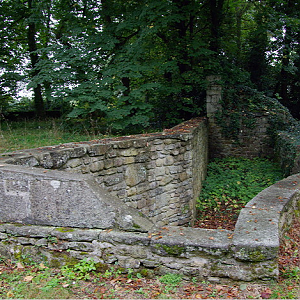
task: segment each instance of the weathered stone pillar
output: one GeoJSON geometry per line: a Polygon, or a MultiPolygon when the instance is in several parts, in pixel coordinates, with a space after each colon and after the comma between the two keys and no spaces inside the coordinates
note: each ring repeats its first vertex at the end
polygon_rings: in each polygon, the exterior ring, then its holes
{"type": "Polygon", "coordinates": [[[222,76],[215,75],[211,75],[206,78],[207,82],[206,101],[207,116],[209,120],[209,125],[208,123],[209,131],[208,145],[209,153],[210,158],[218,157],[222,151],[223,146],[221,140],[221,136],[222,136],[220,128],[217,123],[216,116],[217,111],[222,108],[220,102],[222,95],[222,87],[220,81],[222,76]]]}
{"type": "Polygon", "coordinates": [[[221,107],[220,102],[222,95],[222,87],[220,83],[221,77],[222,76],[214,75],[210,75],[212,76],[207,76],[207,84],[206,99],[207,117],[210,118],[214,118],[215,114],[221,107]]]}

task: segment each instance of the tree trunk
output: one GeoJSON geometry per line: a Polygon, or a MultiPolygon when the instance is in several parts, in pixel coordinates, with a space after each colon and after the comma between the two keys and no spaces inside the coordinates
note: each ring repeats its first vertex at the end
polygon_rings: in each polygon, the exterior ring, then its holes
{"type": "MultiPolygon", "coordinates": [[[[31,65],[32,69],[31,73],[32,79],[36,76],[37,76],[39,72],[36,68],[37,64],[39,60],[39,57],[36,51],[37,51],[36,38],[36,27],[34,22],[30,21],[28,25],[27,36],[28,47],[30,55],[31,65]]],[[[43,117],[45,116],[45,112],[43,99],[42,94],[42,89],[40,84],[37,84],[34,88],[34,96],[35,112],[38,117],[43,117]]],[[[28,6],[30,12],[32,9],[32,0],[28,0],[28,6]]]]}

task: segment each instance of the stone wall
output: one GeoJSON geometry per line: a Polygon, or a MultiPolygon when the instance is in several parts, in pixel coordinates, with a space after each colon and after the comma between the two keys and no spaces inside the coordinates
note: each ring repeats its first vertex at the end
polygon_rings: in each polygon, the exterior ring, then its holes
{"type": "MultiPolygon", "coordinates": [[[[273,157],[274,153],[274,142],[268,132],[270,125],[268,121],[268,114],[252,113],[251,118],[252,122],[251,127],[243,122],[243,120],[240,121],[239,130],[235,137],[226,136],[223,132],[223,128],[219,125],[217,119],[212,117],[209,121],[209,153],[211,158],[221,158],[230,156],[254,158],[257,157],[273,157]]],[[[247,121],[247,118],[243,119],[247,121]]]]}
{"type": "Polygon", "coordinates": [[[248,281],[277,279],[278,273],[278,253],[280,242],[280,238],[291,223],[295,212],[299,214],[300,188],[300,175],[294,175],[277,183],[263,191],[250,201],[240,214],[234,231],[193,228],[174,226],[153,227],[146,232],[114,228],[108,229],[86,229],[49,226],[26,225],[5,223],[0,225],[0,255],[14,259],[33,259],[37,261],[48,261],[51,266],[60,266],[85,258],[93,259],[104,266],[112,264],[124,272],[129,268],[147,274],[155,274],[178,273],[188,278],[194,277],[215,282],[223,279],[248,281]]]}
{"type": "Polygon", "coordinates": [[[56,169],[74,173],[89,174],[93,176],[101,187],[108,191],[112,196],[116,196],[129,206],[138,210],[158,225],[177,225],[192,224],[195,212],[195,202],[199,195],[202,181],[204,180],[206,173],[208,151],[207,142],[207,121],[199,118],[191,120],[160,133],[140,135],[61,145],[21,151],[2,155],[1,161],[10,164],[21,165],[49,169],[56,169]]]}
{"type": "Polygon", "coordinates": [[[129,268],[157,274],[174,273],[216,281],[224,279],[249,281],[276,279],[278,275],[278,253],[281,236],[290,225],[294,214],[299,212],[300,190],[300,175],[294,175],[279,182],[260,193],[242,209],[234,231],[182,227],[177,225],[192,223],[195,200],[198,196],[206,172],[207,158],[207,125],[205,119],[195,119],[160,133],[77,143],[20,151],[2,155],[0,165],[0,255],[16,260],[31,258],[37,261],[47,261],[54,267],[85,258],[91,258],[103,265],[113,264],[125,272],[129,268]]]}

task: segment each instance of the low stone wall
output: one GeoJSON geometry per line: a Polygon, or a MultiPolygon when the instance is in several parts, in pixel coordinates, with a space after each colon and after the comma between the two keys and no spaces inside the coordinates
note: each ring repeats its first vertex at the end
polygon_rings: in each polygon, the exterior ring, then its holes
{"type": "Polygon", "coordinates": [[[129,207],[118,199],[112,196],[105,190],[100,187],[92,176],[79,174],[70,174],[53,170],[46,171],[42,169],[11,165],[0,164],[0,210],[1,222],[14,222],[22,224],[58,226],[81,228],[95,228],[108,229],[117,228],[121,230],[139,231],[146,232],[150,230],[154,225],[152,222],[143,216],[135,209],[129,207]]]}
{"type": "Polygon", "coordinates": [[[78,143],[20,151],[2,155],[0,166],[0,255],[14,259],[28,259],[47,261],[53,266],[71,263],[84,258],[92,258],[104,267],[112,264],[124,271],[129,268],[151,274],[179,273],[189,277],[195,277],[217,281],[224,278],[243,281],[276,279],[278,275],[278,253],[281,237],[291,224],[294,213],[298,213],[300,196],[300,174],[293,175],[262,191],[242,209],[234,231],[181,227],[176,225],[192,223],[195,200],[199,193],[207,162],[207,120],[196,119],[160,133],[78,143]]]}
{"type": "Polygon", "coordinates": [[[289,177],[264,190],[249,202],[240,214],[234,231],[190,228],[175,226],[153,227],[148,232],[121,230],[117,228],[105,229],[87,229],[45,226],[13,224],[7,223],[0,225],[0,255],[14,259],[25,259],[33,258],[34,260],[47,261],[53,266],[59,266],[63,264],[73,263],[79,259],[92,258],[101,265],[111,264],[125,272],[129,268],[147,274],[179,273],[187,277],[195,277],[216,282],[225,278],[232,280],[243,280],[243,281],[276,279],[278,275],[278,253],[280,242],[280,238],[290,224],[293,214],[299,212],[300,188],[300,174],[289,177]]]}
{"type": "Polygon", "coordinates": [[[20,165],[48,169],[56,169],[74,173],[88,174],[93,176],[101,187],[108,191],[111,195],[117,197],[129,206],[138,210],[158,225],[179,225],[192,224],[195,213],[195,202],[199,195],[202,183],[205,177],[208,160],[207,123],[206,119],[197,118],[186,122],[160,133],[130,136],[77,143],[72,143],[56,146],[19,151],[2,155],[1,161],[8,164],[20,165]]]}

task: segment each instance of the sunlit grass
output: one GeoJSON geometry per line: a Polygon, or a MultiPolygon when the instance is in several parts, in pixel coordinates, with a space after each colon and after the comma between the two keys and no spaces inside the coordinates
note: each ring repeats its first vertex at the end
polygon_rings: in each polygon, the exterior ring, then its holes
{"type": "Polygon", "coordinates": [[[56,145],[71,142],[75,142],[84,141],[103,138],[103,135],[96,135],[86,131],[84,133],[76,131],[68,130],[64,129],[62,122],[60,120],[48,119],[50,120],[40,121],[35,120],[29,121],[21,121],[15,122],[2,121],[0,124],[0,153],[4,153],[22,149],[29,149],[44,146],[56,145]]]}

